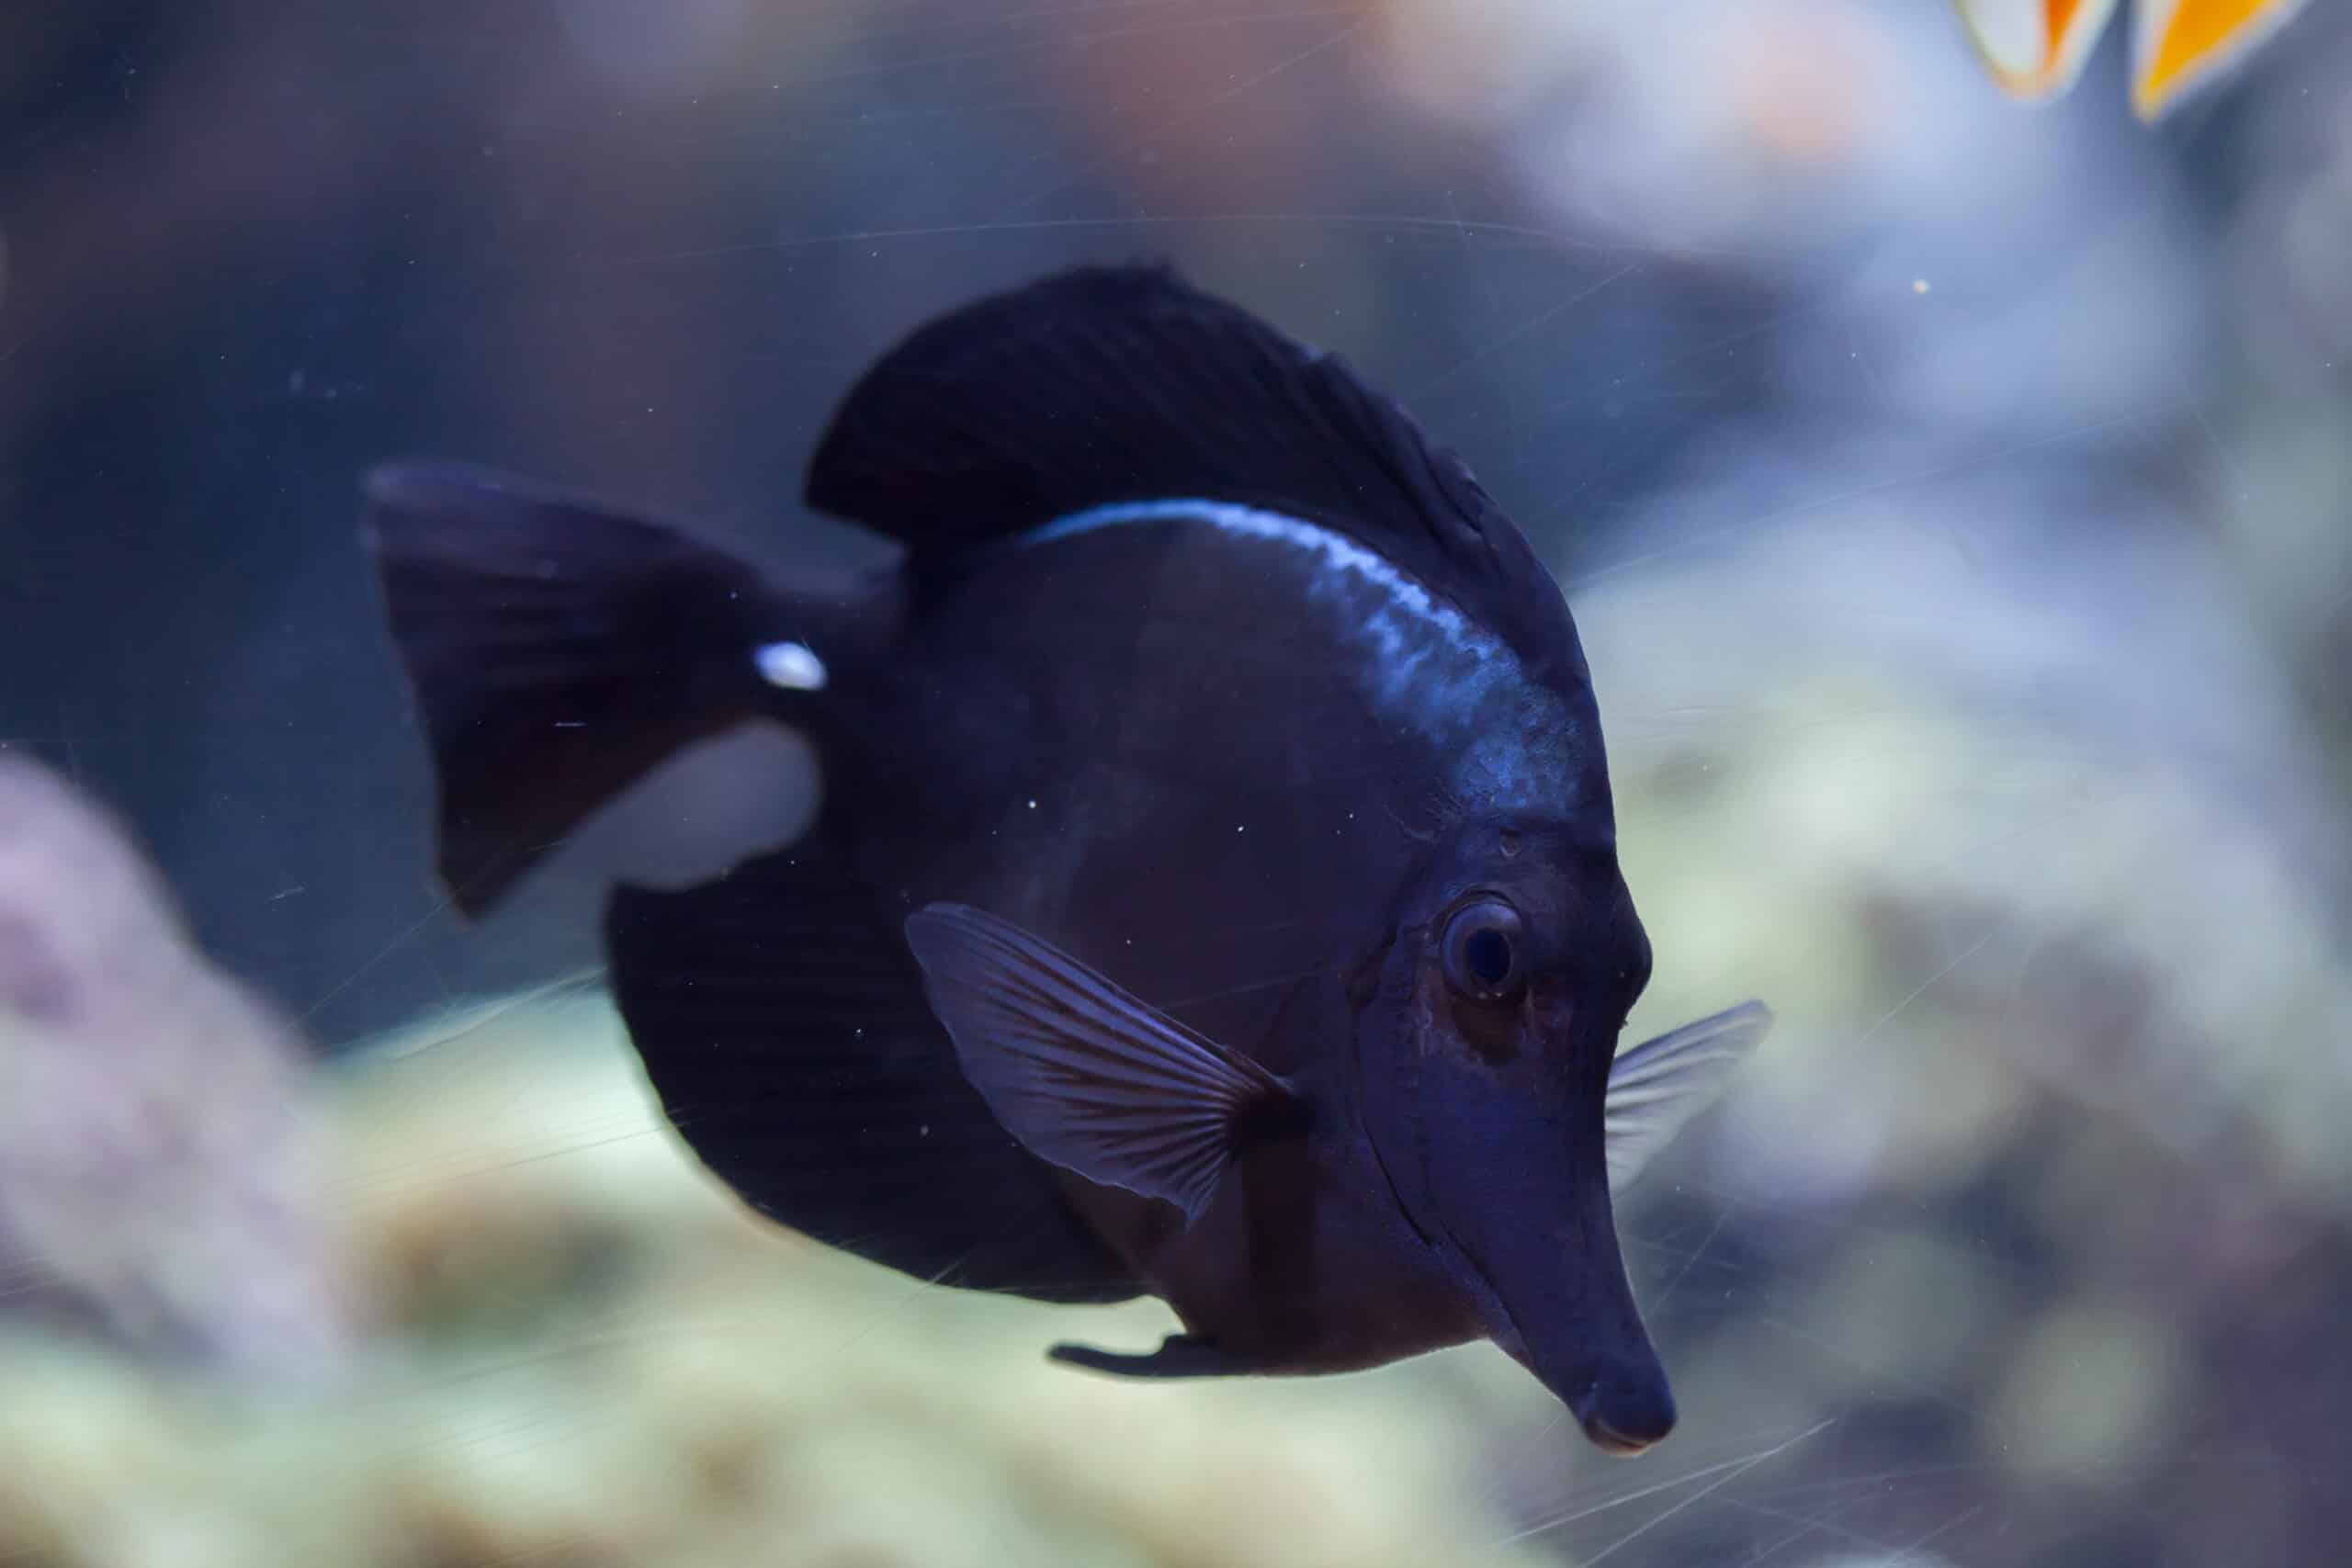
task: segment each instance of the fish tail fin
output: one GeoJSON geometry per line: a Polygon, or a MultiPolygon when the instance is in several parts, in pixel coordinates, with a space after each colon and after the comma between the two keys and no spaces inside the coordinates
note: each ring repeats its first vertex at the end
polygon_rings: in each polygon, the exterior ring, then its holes
{"type": "Polygon", "coordinates": [[[458,908],[471,916],[488,908],[591,813],[681,747],[759,716],[792,720],[797,704],[827,682],[817,626],[838,622],[838,608],[779,591],[746,562],[670,526],[480,470],[441,464],[401,463],[375,468],[367,478],[368,535],[393,641],[429,739],[437,786],[438,871],[458,908]]]}

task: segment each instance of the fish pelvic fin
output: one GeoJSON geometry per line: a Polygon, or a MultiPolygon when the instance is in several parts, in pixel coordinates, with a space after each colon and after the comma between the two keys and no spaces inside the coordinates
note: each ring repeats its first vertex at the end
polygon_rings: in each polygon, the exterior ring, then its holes
{"type": "Polygon", "coordinates": [[[1158,1350],[1143,1353],[1115,1352],[1069,1342],[1057,1344],[1048,1350],[1048,1359],[1072,1366],[1113,1376],[1163,1379],[1248,1375],[1271,1371],[1271,1362],[1262,1356],[1244,1355],[1224,1349],[1213,1339],[1187,1334],[1168,1335],[1158,1350]]]}
{"type": "Polygon", "coordinates": [[[1209,1208],[1227,1168],[1254,1140],[1297,1135],[1309,1121],[1307,1104],[1278,1077],[1189,1029],[1023,929],[968,906],[933,903],[907,919],[906,931],[933,1010],[953,1039],[965,1075],[1008,1132],[1035,1156],[1091,1181],[1174,1204],[1193,1223],[1209,1208]]]}
{"type": "Polygon", "coordinates": [[[1752,1000],[1650,1039],[1615,1055],[1605,1098],[1605,1147],[1611,1193],[1622,1193],[1652,1157],[1690,1119],[1712,1103],[1733,1071],[1744,1062],[1769,1032],[1774,1017],[1761,1002],[1752,1000]]]}
{"type": "Polygon", "coordinates": [[[673,527],[478,468],[405,461],[375,468],[365,479],[366,533],[393,644],[429,741],[437,788],[437,869],[457,908],[480,915],[592,812],[679,748],[761,714],[789,716],[789,695],[821,689],[828,671],[804,625],[820,613],[771,588],[752,566],[673,527]]]}

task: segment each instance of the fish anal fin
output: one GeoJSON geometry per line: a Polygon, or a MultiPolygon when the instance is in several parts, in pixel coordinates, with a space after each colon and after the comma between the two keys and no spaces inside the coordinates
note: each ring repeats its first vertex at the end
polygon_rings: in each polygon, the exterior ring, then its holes
{"type": "Polygon", "coordinates": [[[1112,1303],[1142,1294],[1143,1286],[1070,1205],[1060,1174],[1018,1145],[964,1077],[950,1040],[930,1010],[898,920],[824,823],[790,849],[748,862],[725,877],[682,893],[617,890],[606,919],[615,993],[650,1082],[678,1133],[707,1168],[765,1215],[820,1240],[926,1280],[1065,1303],[1112,1303]]]}
{"type": "Polygon", "coordinates": [[[1092,1181],[1177,1205],[1191,1223],[1206,1211],[1230,1162],[1253,1141],[1295,1135],[1307,1122],[1307,1104],[1268,1070],[1200,1035],[1020,927],[967,906],[934,903],[909,918],[905,927],[935,1011],[954,1040],[965,1075],[1009,1132],[1039,1157],[1092,1181]]]}

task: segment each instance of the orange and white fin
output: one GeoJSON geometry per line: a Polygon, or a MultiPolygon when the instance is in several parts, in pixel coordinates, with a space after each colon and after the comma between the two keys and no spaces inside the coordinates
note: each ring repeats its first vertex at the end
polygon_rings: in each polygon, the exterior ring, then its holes
{"type": "Polygon", "coordinates": [[[2220,78],[2273,36],[2303,7],[2304,0],[2135,0],[2132,44],[2132,88],[2134,109],[2143,120],[2155,120],[2198,89],[2220,78]]]}
{"type": "MultiPolygon", "coordinates": [[[[2021,98],[2042,99],[2063,93],[2078,77],[2116,4],[2116,0],[1955,0],[1956,7],[1976,50],[1991,74],[2005,90],[2021,98]]],[[[2184,6],[2193,7],[2196,0],[2181,0],[2184,6]]]]}

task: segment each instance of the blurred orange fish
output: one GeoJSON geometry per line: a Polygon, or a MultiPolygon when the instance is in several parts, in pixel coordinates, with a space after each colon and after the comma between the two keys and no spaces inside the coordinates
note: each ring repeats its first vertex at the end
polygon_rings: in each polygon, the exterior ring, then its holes
{"type": "MultiPolygon", "coordinates": [[[[2215,81],[2276,34],[2301,8],[2305,0],[2134,0],[2131,7],[2132,100],[2141,119],[2154,121],[2198,88],[2215,81]]],[[[1973,41],[1996,81],[2012,94],[2032,100],[2054,96],[2072,86],[2117,5],[2117,0],[1954,0],[1973,41]]]]}

